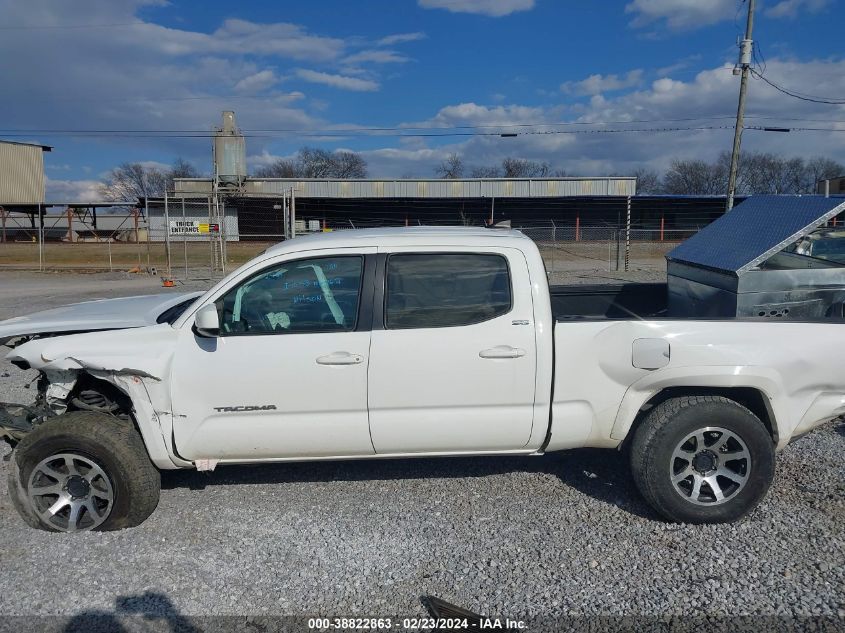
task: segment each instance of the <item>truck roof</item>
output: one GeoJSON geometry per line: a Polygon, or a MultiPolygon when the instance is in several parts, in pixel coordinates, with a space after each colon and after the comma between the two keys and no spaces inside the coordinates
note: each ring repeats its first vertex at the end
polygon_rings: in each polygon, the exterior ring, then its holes
{"type": "Polygon", "coordinates": [[[268,255],[311,248],[337,248],[359,246],[414,245],[457,245],[472,246],[489,245],[492,241],[520,239],[524,240],[529,239],[522,233],[514,229],[473,227],[451,227],[418,226],[416,227],[400,227],[340,230],[310,234],[282,242],[271,247],[264,253],[268,255]]]}

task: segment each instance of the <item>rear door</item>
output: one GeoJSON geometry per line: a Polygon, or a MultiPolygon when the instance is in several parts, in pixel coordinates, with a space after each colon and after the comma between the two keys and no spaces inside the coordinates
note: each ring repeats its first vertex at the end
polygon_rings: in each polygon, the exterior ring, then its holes
{"type": "Polygon", "coordinates": [[[377,454],[515,450],[527,445],[532,429],[537,358],[530,279],[524,254],[513,248],[490,248],[478,253],[454,248],[436,248],[421,254],[418,249],[394,248],[379,258],[385,284],[378,286],[370,355],[368,394],[371,438],[377,454]]]}

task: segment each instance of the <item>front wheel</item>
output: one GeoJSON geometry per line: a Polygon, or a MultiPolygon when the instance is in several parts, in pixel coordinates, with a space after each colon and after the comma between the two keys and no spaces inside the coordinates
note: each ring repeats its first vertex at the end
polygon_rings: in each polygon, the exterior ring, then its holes
{"type": "Polygon", "coordinates": [[[719,396],[690,396],[669,399],[654,407],[637,430],[631,445],[631,465],[634,481],[646,501],[661,514],[671,520],[686,523],[719,523],[735,521],[751,511],[764,497],[774,477],[774,448],[771,436],[760,420],[750,411],[734,401],[719,396]]]}
{"type": "Polygon", "coordinates": [[[8,477],[10,497],[19,513],[30,526],[50,531],[71,532],[94,530],[114,530],[138,525],[152,513],[158,503],[160,486],[159,472],[150,461],[141,438],[131,423],[103,413],[87,412],[70,412],[44,423],[22,439],[13,452],[8,477]]]}

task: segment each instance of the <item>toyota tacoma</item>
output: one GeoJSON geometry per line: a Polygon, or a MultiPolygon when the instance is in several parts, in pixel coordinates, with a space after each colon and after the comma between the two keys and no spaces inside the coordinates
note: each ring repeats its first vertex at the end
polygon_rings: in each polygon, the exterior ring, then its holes
{"type": "Polygon", "coordinates": [[[336,232],[293,239],[275,246],[226,277],[198,299],[187,296],[175,318],[90,333],[82,320],[59,331],[37,331],[0,322],[13,348],[6,357],[19,368],[39,370],[36,403],[0,408],[0,433],[14,446],[9,465],[9,488],[15,507],[30,526],[53,531],[111,530],[138,525],[153,512],[158,502],[161,469],[212,470],[219,465],[293,461],[481,455],[536,455],[586,446],[625,450],[638,491],[659,514],[673,521],[698,523],[735,521],[752,510],[765,495],[773,479],[776,453],[796,437],[845,413],[845,376],[840,362],[845,330],[837,323],[783,322],[759,319],[671,319],[657,306],[649,310],[650,285],[608,297],[597,291],[588,302],[579,290],[550,289],[540,252],[532,240],[512,230],[420,227],[336,232]]]}

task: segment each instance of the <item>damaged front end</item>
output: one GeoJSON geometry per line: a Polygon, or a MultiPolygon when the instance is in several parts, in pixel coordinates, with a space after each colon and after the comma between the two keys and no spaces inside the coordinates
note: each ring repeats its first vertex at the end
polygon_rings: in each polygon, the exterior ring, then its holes
{"type": "Polygon", "coordinates": [[[128,418],[131,408],[131,403],[125,395],[113,386],[88,374],[70,370],[49,371],[40,371],[36,381],[37,393],[34,404],[0,403],[0,438],[14,448],[21,439],[39,425],[67,411],[84,410],[111,414],[121,418],[128,418]]]}
{"type": "Polygon", "coordinates": [[[31,406],[7,403],[0,403],[0,438],[14,448],[20,440],[36,426],[55,414],[48,407],[40,406],[31,406]]]}
{"type": "Polygon", "coordinates": [[[18,351],[34,345],[42,347],[69,337],[74,333],[42,333],[37,335],[13,337],[3,340],[2,344],[12,350],[7,356],[8,360],[20,370],[38,369],[38,376],[27,387],[36,386],[37,393],[32,404],[0,402],[0,438],[13,448],[29,433],[41,424],[68,411],[85,410],[107,413],[120,417],[128,417],[133,406],[124,393],[108,382],[96,378],[80,366],[52,367],[41,349],[30,355],[22,355],[18,351]]]}
{"type": "MultiPolygon", "coordinates": [[[[95,374],[97,369],[122,371],[122,367],[114,368],[108,357],[115,349],[115,337],[126,331],[130,336],[144,341],[134,350],[141,358],[149,348],[144,335],[131,333],[151,329],[160,337],[203,292],[174,294],[168,293],[86,301],[0,321],[0,345],[13,350],[5,357],[21,370],[36,369],[41,371],[37,379],[38,393],[32,404],[0,403],[0,438],[13,445],[39,424],[68,410],[84,409],[108,413],[119,416],[132,409],[127,397],[110,383],[108,376],[100,376],[100,381],[86,380],[86,374],[95,374]],[[96,357],[90,363],[86,360],[90,351],[96,357]],[[66,353],[64,349],[66,343],[72,348],[66,353]],[[97,383],[92,389],[91,382],[97,383]]],[[[128,347],[130,359],[134,357],[131,343],[128,347]]],[[[143,377],[149,372],[131,372],[143,377]]]]}
{"type": "MultiPolygon", "coordinates": [[[[38,425],[64,411],[61,407],[58,411],[51,407],[47,399],[47,393],[49,385],[49,380],[44,372],[40,372],[37,378],[34,382],[37,386],[37,394],[35,400],[32,404],[26,404],[0,402],[0,438],[14,448],[21,439],[38,425]]],[[[29,368],[27,364],[13,363],[24,370],[29,368]]]]}
{"type": "MultiPolygon", "coordinates": [[[[63,371],[57,372],[49,372],[41,370],[35,380],[25,386],[28,390],[34,382],[37,388],[37,394],[32,404],[0,402],[0,438],[13,448],[30,432],[37,426],[50,418],[59,415],[67,410],[67,396],[77,379],[72,372],[63,371]]],[[[13,350],[26,343],[49,338],[53,335],[49,333],[40,335],[6,337],[0,343],[13,350]]],[[[22,359],[13,359],[12,364],[22,371],[31,369],[30,363],[22,359]]]]}
{"type": "Polygon", "coordinates": [[[167,375],[178,332],[167,323],[139,328],[56,336],[41,335],[13,342],[6,359],[22,371],[35,370],[39,372],[31,384],[38,389],[30,404],[0,403],[0,439],[14,446],[40,425],[67,412],[92,411],[127,420],[138,429],[150,453],[151,461],[160,468],[186,467],[181,460],[177,463],[169,450],[167,440],[170,435],[170,415],[166,389],[161,388],[162,377],[167,375]],[[148,385],[156,395],[154,404],[148,385]],[[168,426],[161,428],[162,416],[168,426]]]}

